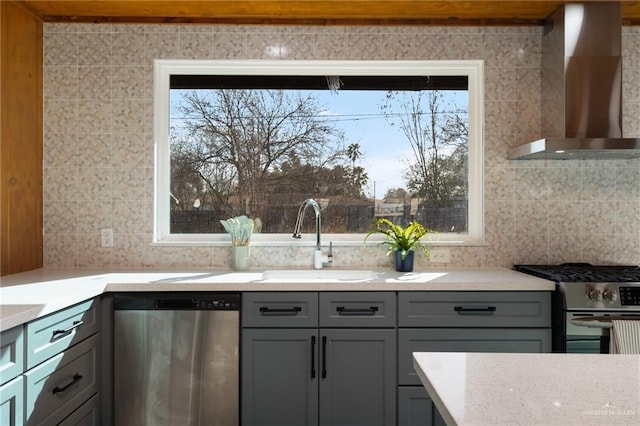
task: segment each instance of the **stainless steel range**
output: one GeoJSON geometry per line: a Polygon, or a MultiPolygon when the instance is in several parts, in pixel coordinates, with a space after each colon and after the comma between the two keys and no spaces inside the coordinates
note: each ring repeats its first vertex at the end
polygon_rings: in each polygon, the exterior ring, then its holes
{"type": "Polygon", "coordinates": [[[582,263],[571,263],[558,265],[515,265],[515,270],[557,282],[557,288],[553,303],[554,340],[553,345],[554,352],[589,353],[609,353],[609,331],[606,325],[613,318],[640,319],[640,266],[605,266],[582,263]]]}

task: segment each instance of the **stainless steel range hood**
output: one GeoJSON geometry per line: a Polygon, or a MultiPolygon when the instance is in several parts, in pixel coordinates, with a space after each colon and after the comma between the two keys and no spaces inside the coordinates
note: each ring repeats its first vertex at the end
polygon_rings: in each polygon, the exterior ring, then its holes
{"type": "Polygon", "coordinates": [[[583,4],[569,3],[560,8],[546,20],[542,45],[542,134],[548,137],[513,148],[509,152],[509,159],[617,159],[640,158],[640,138],[622,138],[622,108],[621,7],[619,2],[590,2],[583,4]]]}

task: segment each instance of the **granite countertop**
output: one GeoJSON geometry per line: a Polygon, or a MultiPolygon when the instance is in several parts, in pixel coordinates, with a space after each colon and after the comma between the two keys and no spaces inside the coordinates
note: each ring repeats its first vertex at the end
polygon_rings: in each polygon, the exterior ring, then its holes
{"type": "Polygon", "coordinates": [[[640,355],[565,354],[459,353],[418,352],[414,355],[414,367],[428,393],[445,421],[449,425],[560,425],[564,426],[609,425],[640,425],[640,355]]]}
{"type": "Polygon", "coordinates": [[[552,282],[504,268],[486,269],[456,269],[428,270],[410,273],[400,273],[392,271],[365,271],[328,269],[319,271],[307,270],[254,271],[242,272],[201,270],[181,271],[130,271],[63,269],[39,269],[0,278],[0,332],[107,292],[194,291],[421,291],[553,291],[556,285],[552,282]]]}

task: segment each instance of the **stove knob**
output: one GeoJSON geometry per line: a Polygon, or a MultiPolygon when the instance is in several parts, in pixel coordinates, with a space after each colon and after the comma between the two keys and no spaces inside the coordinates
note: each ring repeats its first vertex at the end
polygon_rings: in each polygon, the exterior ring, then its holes
{"type": "Polygon", "coordinates": [[[588,300],[594,302],[598,302],[602,300],[603,299],[603,295],[601,291],[601,290],[593,288],[588,290],[587,291],[587,296],[588,300]]]}
{"type": "Polygon", "coordinates": [[[606,289],[605,289],[602,294],[602,299],[606,302],[615,302],[617,299],[617,294],[614,290],[606,289]]]}

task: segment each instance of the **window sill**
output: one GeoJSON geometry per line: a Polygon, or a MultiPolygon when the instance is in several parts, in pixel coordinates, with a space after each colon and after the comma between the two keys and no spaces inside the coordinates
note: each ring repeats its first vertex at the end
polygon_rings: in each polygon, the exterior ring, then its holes
{"type": "MultiPolygon", "coordinates": [[[[272,239],[254,240],[251,242],[251,246],[258,247],[311,247],[315,246],[315,239],[309,238],[305,240],[304,236],[302,240],[288,240],[277,238],[272,239]]],[[[170,247],[230,247],[230,241],[201,241],[194,240],[190,241],[158,241],[150,243],[151,246],[170,247]]],[[[487,242],[475,240],[464,241],[460,240],[445,240],[441,241],[429,241],[424,243],[428,247],[479,247],[488,246],[487,242]]],[[[363,238],[357,240],[347,239],[336,239],[323,236],[322,243],[322,247],[328,247],[330,242],[335,247],[364,247],[363,238]]],[[[370,238],[367,242],[366,247],[375,247],[383,240],[370,238]]]]}

